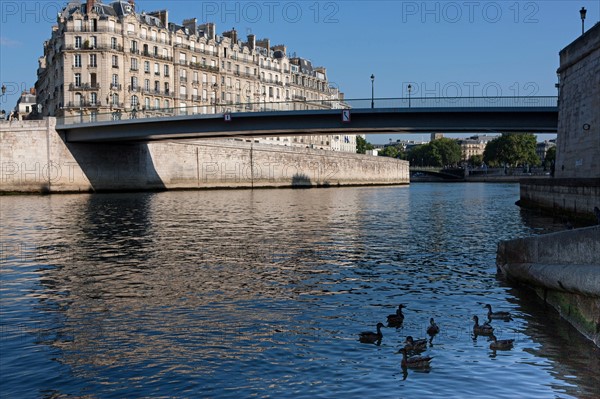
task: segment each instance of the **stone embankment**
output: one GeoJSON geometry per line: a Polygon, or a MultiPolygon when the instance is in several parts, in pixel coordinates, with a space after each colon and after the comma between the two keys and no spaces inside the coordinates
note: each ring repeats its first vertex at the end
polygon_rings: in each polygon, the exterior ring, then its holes
{"type": "Polygon", "coordinates": [[[543,301],[553,306],[563,318],[572,324],[575,328],[600,347],[600,225],[533,237],[499,242],[497,254],[497,266],[508,280],[524,285],[534,290],[543,301]]]}
{"type": "Polygon", "coordinates": [[[121,191],[188,189],[286,187],[322,187],[352,185],[388,185],[409,183],[408,162],[389,158],[295,147],[261,144],[244,140],[183,140],[122,143],[67,143],[62,135],[55,130],[55,117],[38,121],[0,122],[0,192],[23,192],[36,193],[121,191]]]}

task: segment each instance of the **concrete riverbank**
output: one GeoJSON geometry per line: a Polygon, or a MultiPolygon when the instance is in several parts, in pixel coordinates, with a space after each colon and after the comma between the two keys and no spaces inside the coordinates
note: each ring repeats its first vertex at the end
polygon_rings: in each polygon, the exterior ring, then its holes
{"type": "Polygon", "coordinates": [[[409,183],[408,162],[389,158],[303,148],[262,144],[241,140],[158,141],[123,143],[67,143],[55,129],[56,118],[47,118],[40,121],[0,122],[0,192],[41,193],[160,190],[183,189],[289,187],[318,187],[356,185],[388,185],[409,183]]]}
{"type": "Polygon", "coordinates": [[[584,335],[600,347],[600,226],[584,228],[539,236],[500,242],[497,253],[497,266],[507,279],[530,288],[546,303],[554,307],[560,315],[584,335]]]}

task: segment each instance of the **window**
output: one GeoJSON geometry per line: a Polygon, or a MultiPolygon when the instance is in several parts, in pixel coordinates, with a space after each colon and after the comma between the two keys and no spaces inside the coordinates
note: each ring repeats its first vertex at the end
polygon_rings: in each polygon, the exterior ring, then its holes
{"type": "Polygon", "coordinates": [[[119,82],[118,76],[117,74],[113,74],[112,76],[112,80],[111,81],[113,87],[114,85],[114,87],[118,86],[118,80],[119,82]]]}
{"type": "Polygon", "coordinates": [[[75,39],[75,49],[80,49],[82,45],[82,37],[80,36],[76,36],[75,39]]]}
{"type": "Polygon", "coordinates": [[[138,48],[137,41],[133,40],[132,39],[130,46],[131,53],[136,53],[138,52],[138,48]]]}
{"type": "Polygon", "coordinates": [[[164,90],[166,95],[170,94],[169,93],[169,84],[170,83],[166,82],[164,84],[164,90]]]}
{"type": "Polygon", "coordinates": [[[155,46],[153,48],[153,54],[154,56],[158,56],[158,48],[159,47],[155,46]]]}
{"type": "Polygon", "coordinates": [[[186,54],[184,53],[180,53],[179,56],[179,63],[185,65],[186,63],[186,54]]]}
{"type": "Polygon", "coordinates": [[[169,107],[170,109],[170,104],[169,100],[164,100],[164,108],[168,109],[169,107]]]}
{"type": "Polygon", "coordinates": [[[131,61],[131,70],[133,71],[137,71],[138,69],[138,60],[136,58],[132,58],[131,61]]]}
{"type": "Polygon", "coordinates": [[[192,63],[197,64],[197,58],[196,56],[192,56],[192,63]]]}
{"type": "Polygon", "coordinates": [[[114,68],[118,68],[118,56],[114,55],[112,57],[112,65],[114,68]]]}
{"type": "Polygon", "coordinates": [[[149,79],[145,79],[144,84],[144,90],[147,92],[151,91],[150,90],[150,81],[149,79]]]}
{"type": "Polygon", "coordinates": [[[167,49],[163,49],[163,56],[164,58],[168,58],[168,51],[167,49]]]}
{"type": "Polygon", "coordinates": [[[109,20],[108,25],[109,32],[114,32],[115,30],[115,22],[111,20],[109,20]]]}
{"type": "Polygon", "coordinates": [[[90,54],[89,61],[89,66],[92,67],[97,67],[97,58],[96,54],[90,54]]]}
{"type": "Polygon", "coordinates": [[[90,96],[90,105],[94,106],[97,105],[97,93],[91,93],[90,96]]]}
{"type": "Polygon", "coordinates": [[[137,107],[138,103],[138,97],[135,95],[134,94],[131,98],[131,106],[132,108],[137,107]]]}
{"type": "Polygon", "coordinates": [[[154,90],[156,93],[160,92],[160,82],[158,81],[154,81],[154,90]]]}
{"type": "Polygon", "coordinates": [[[146,97],[145,99],[145,103],[144,105],[145,109],[150,109],[150,98],[146,97]]]}
{"type": "Polygon", "coordinates": [[[119,104],[119,98],[118,94],[114,93],[112,95],[112,105],[118,106],[119,104]]]}
{"type": "Polygon", "coordinates": [[[148,61],[144,61],[144,72],[146,73],[150,73],[150,62],[148,61]]]}
{"type": "Polygon", "coordinates": [[[156,109],[160,109],[160,101],[159,99],[155,99],[154,102],[154,108],[156,109]]]}
{"type": "Polygon", "coordinates": [[[97,48],[97,38],[96,36],[92,36],[90,39],[90,44],[91,48],[97,48]]]}
{"type": "Polygon", "coordinates": [[[77,86],[77,87],[81,86],[81,73],[75,73],[74,78],[75,82],[75,86],[77,86]]]}
{"type": "Polygon", "coordinates": [[[81,67],[81,55],[79,54],[75,54],[74,57],[74,67],[81,67]]]}
{"type": "Polygon", "coordinates": [[[117,48],[117,39],[113,37],[111,39],[111,49],[116,50],[117,48]]]}
{"type": "Polygon", "coordinates": [[[75,106],[84,106],[83,97],[81,93],[76,93],[75,96],[75,106]]]}
{"type": "Polygon", "coordinates": [[[162,43],[166,43],[166,34],[167,33],[163,32],[161,34],[161,41],[162,43]]]}
{"type": "Polygon", "coordinates": [[[169,77],[169,65],[164,65],[164,75],[165,77],[169,77]]]}
{"type": "Polygon", "coordinates": [[[127,30],[128,34],[133,34],[135,32],[135,28],[134,24],[130,23],[128,23],[128,25],[127,30]]]}
{"type": "Polygon", "coordinates": [[[74,30],[78,32],[82,31],[83,23],[83,21],[81,20],[74,20],[74,30]]]}
{"type": "Polygon", "coordinates": [[[199,75],[197,71],[194,71],[193,74],[193,81],[196,83],[198,83],[199,79],[199,75]]]}
{"type": "Polygon", "coordinates": [[[151,38],[154,42],[155,41],[157,40],[157,32],[155,31],[151,31],[151,38]]]}
{"type": "Polygon", "coordinates": [[[131,78],[131,89],[133,90],[137,90],[138,86],[138,81],[137,77],[133,76],[131,78]]]}
{"type": "Polygon", "coordinates": [[[154,72],[156,76],[159,76],[160,74],[160,65],[157,63],[155,63],[154,66],[154,72]]]}
{"type": "Polygon", "coordinates": [[[141,36],[144,40],[145,38],[146,40],[147,34],[147,30],[145,27],[143,29],[142,27],[141,36]]]}

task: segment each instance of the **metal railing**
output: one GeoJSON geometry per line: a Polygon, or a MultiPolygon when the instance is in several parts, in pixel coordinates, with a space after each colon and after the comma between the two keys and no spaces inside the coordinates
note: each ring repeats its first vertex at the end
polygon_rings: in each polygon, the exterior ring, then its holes
{"type": "MultiPolygon", "coordinates": [[[[154,108],[146,110],[142,107],[131,108],[120,111],[118,120],[149,118],[167,118],[186,115],[221,114],[232,112],[277,112],[307,110],[350,109],[370,109],[372,100],[376,109],[395,109],[409,111],[410,109],[453,108],[528,108],[540,107],[545,108],[557,107],[558,98],[554,96],[536,97],[448,97],[442,98],[432,97],[406,98],[350,99],[322,100],[306,100],[305,97],[295,96],[294,100],[290,99],[286,101],[263,101],[239,103],[233,103],[220,100],[216,102],[212,99],[209,104],[204,103],[184,107],[154,108]]],[[[85,117],[85,109],[82,114],[59,118],[58,125],[69,125],[93,122],[104,122],[116,120],[113,112],[101,112],[95,113],[94,120],[85,117]]],[[[178,95],[187,100],[188,95],[178,95]]],[[[170,92],[166,95],[174,96],[170,92]]],[[[196,99],[201,100],[200,95],[196,99]]],[[[140,90],[139,86],[134,88],[140,90]]]]}

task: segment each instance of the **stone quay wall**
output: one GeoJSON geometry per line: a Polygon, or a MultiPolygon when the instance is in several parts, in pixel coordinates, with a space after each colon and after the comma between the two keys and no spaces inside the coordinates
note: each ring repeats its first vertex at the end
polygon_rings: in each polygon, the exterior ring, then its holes
{"type": "Polygon", "coordinates": [[[535,291],[542,300],[552,306],[580,332],[600,347],[600,226],[589,227],[522,239],[499,242],[497,254],[497,266],[508,279],[527,286],[535,291]]]}
{"type": "Polygon", "coordinates": [[[557,149],[554,179],[543,181],[532,179],[526,179],[521,182],[521,193],[520,204],[525,207],[540,208],[556,215],[571,218],[595,221],[594,206],[600,206],[600,23],[598,23],[575,40],[560,52],[560,65],[558,71],[560,81],[559,86],[557,149]]]}
{"type": "Polygon", "coordinates": [[[252,142],[231,140],[159,141],[128,143],[65,143],[63,136],[55,130],[56,118],[47,118],[39,121],[0,122],[0,192],[20,192],[38,193],[156,190],[183,189],[286,187],[319,187],[353,185],[385,185],[410,183],[408,162],[389,158],[312,149],[262,144],[252,142]]]}

